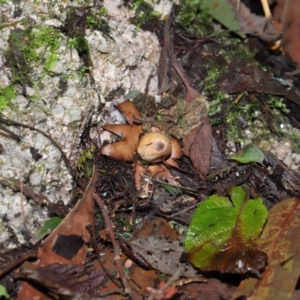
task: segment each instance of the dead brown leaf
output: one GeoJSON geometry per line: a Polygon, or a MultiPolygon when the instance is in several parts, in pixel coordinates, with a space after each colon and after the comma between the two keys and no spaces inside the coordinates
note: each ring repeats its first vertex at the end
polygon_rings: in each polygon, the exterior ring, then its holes
{"type": "Polygon", "coordinates": [[[203,124],[192,130],[189,135],[183,136],[184,154],[190,158],[194,167],[200,174],[204,176],[209,173],[212,143],[212,131],[211,126],[207,117],[203,118],[203,124]]]}
{"type": "Polygon", "coordinates": [[[236,16],[237,21],[239,22],[240,28],[243,33],[248,34],[259,37],[262,41],[269,42],[275,41],[280,38],[280,34],[278,34],[273,25],[270,21],[263,16],[259,16],[251,12],[249,8],[245,4],[240,1],[236,0],[227,0],[231,4],[236,16]]]}
{"type": "MultiPolygon", "coordinates": [[[[87,187],[83,197],[76,205],[63,221],[46,239],[42,245],[38,248],[38,261],[34,263],[27,263],[23,265],[21,271],[27,269],[36,269],[56,263],[64,264],[66,265],[71,263],[79,265],[83,265],[85,262],[87,251],[86,243],[90,240],[90,234],[86,227],[93,224],[93,212],[94,202],[92,195],[96,178],[96,174],[95,170],[89,184],[87,187]]],[[[23,282],[18,294],[18,299],[47,299],[47,297],[29,283],[27,282],[23,282]]]]}
{"type": "Polygon", "coordinates": [[[190,264],[182,263],[180,262],[180,258],[184,250],[182,242],[175,230],[170,228],[170,226],[166,220],[162,218],[157,218],[146,223],[140,231],[136,233],[136,236],[130,240],[129,244],[133,252],[138,253],[156,270],[162,273],[172,275],[177,269],[181,269],[181,275],[187,277],[192,277],[198,274],[197,270],[193,268],[190,264]]]}
{"type": "Polygon", "coordinates": [[[298,2],[294,1],[290,1],[278,0],[276,3],[274,10],[274,23],[277,27],[278,32],[282,32],[282,46],[285,53],[286,51],[294,62],[298,63],[298,69],[300,65],[300,54],[299,23],[300,7],[298,2]]]}
{"type": "Polygon", "coordinates": [[[204,300],[211,300],[230,299],[234,299],[232,296],[235,288],[224,283],[223,283],[217,279],[213,278],[211,278],[205,283],[193,283],[186,285],[184,290],[186,294],[188,294],[191,299],[204,300]]]}
{"type": "Polygon", "coordinates": [[[248,63],[241,59],[235,59],[230,63],[228,67],[228,71],[218,80],[218,84],[221,92],[226,93],[236,93],[248,91],[249,92],[255,92],[264,94],[279,95],[284,95],[290,100],[297,104],[300,104],[299,96],[294,89],[287,90],[282,84],[277,81],[268,73],[249,63],[248,63]]]}
{"type": "Polygon", "coordinates": [[[269,263],[264,272],[260,280],[254,279],[249,279],[242,282],[235,293],[235,298],[245,295],[249,300],[262,299],[291,299],[293,293],[299,278],[300,260],[300,246],[299,241],[300,219],[300,199],[295,197],[283,201],[274,206],[269,212],[268,221],[260,239],[258,243],[259,250],[266,252],[269,259],[269,263]]]}
{"type": "Polygon", "coordinates": [[[94,295],[99,287],[103,285],[106,277],[106,273],[93,269],[87,269],[84,265],[70,264],[63,264],[55,263],[36,269],[23,268],[21,272],[19,272],[17,278],[22,279],[29,280],[36,283],[40,286],[45,287],[53,297],[57,296],[64,297],[70,297],[85,298],[89,295],[94,295]]]}

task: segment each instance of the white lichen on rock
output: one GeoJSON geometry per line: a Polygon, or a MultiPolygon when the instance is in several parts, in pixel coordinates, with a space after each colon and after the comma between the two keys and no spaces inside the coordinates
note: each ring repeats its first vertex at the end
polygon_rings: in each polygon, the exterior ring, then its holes
{"type": "MultiPolygon", "coordinates": [[[[27,25],[22,20],[31,20],[33,34],[41,34],[45,28],[52,28],[59,32],[53,42],[59,46],[51,48],[46,42],[34,50],[38,53],[40,61],[30,61],[32,85],[25,83],[27,94],[23,95],[23,87],[16,85],[16,97],[12,99],[13,109],[8,108],[1,112],[4,117],[37,128],[52,137],[59,145],[74,167],[80,152],[80,137],[91,118],[96,119],[100,108],[108,94],[121,88],[125,91],[132,89],[144,91],[149,77],[154,76],[150,81],[149,93],[154,95],[157,91],[156,71],[160,52],[158,40],[154,34],[143,31],[130,24],[128,19],[132,13],[123,8],[122,18],[114,9],[120,9],[111,3],[106,20],[110,28],[109,36],[98,30],[87,29],[85,37],[88,43],[92,65],[91,73],[93,78],[82,75],[81,69],[84,65],[75,49],[70,47],[67,36],[54,27],[64,24],[67,8],[74,6],[80,7],[80,1],[26,1],[15,4],[9,0],[0,6],[1,20],[7,24],[0,32],[0,61],[3,66],[0,71],[0,82],[2,87],[9,86],[13,75],[11,69],[7,66],[5,54],[9,46],[9,36],[16,27],[24,30],[27,25]]],[[[20,143],[6,136],[0,135],[0,142],[5,150],[0,156],[0,177],[7,179],[12,178],[31,188],[37,193],[43,193],[52,203],[62,199],[66,204],[70,199],[70,193],[72,189],[72,178],[62,159],[62,154],[49,139],[39,132],[17,126],[9,126],[10,130],[23,137],[20,143]],[[36,162],[33,158],[29,148],[34,148],[42,157],[36,162]]],[[[6,243],[13,231],[20,243],[24,243],[29,234],[33,236],[47,217],[46,210],[20,192],[13,192],[9,187],[0,186],[0,229],[0,243],[6,243]]],[[[83,6],[88,5],[86,1],[81,1],[83,6]]]]}

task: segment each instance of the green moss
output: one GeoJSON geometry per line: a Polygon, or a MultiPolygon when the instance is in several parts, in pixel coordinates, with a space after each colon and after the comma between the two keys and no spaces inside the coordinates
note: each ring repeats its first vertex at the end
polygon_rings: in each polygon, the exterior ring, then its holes
{"type": "Polygon", "coordinates": [[[103,7],[100,7],[96,13],[90,9],[86,9],[70,8],[68,12],[64,27],[68,38],[68,46],[77,50],[80,57],[85,66],[85,75],[89,73],[90,68],[93,64],[90,55],[88,42],[85,38],[85,32],[88,27],[94,30],[99,30],[105,32],[105,34],[109,34],[109,27],[106,22],[101,18],[107,14],[107,10],[103,7]],[[77,12],[80,11],[80,13],[77,12]]]}
{"type": "Polygon", "coordinates": [[[134,18],[130,21],[139,28],[141,27],[147,23],[152,22],[158,22],[161,16],[162,15],[158,12],[153,10],[153,8],[148,3],[143,0],[136,0],[132,1],[128,1],[127,5],[135,12],[134,18]]]}
{"type": "Polygon", "coordinates": [[[92,176],[92,172],[93,170],[91,162],[95,149],[95,145],[91,145],[90,147],[83,151],[82,152],[78,160],[76,167],[78,171],[85,171],[85,175],[89,178],[92,176]]]}
{"type": "MultiPolygon", "coordinates": [[[[248,62],[256,66],[261,68],[261,67],[254,57],[255,56],[255,52],[254,50],[250,50],[247,44],[244,40],[242,40],[239,38],[230,37],[230,46],[229,46],[225,49],[223,49],[222,54],[223,52],[225,58],[229,61],[235,60],[236,58],[243,59],[248,62]]],[[[222,40],[222,42],[225,46],[228,42],[226,40],[222,40]]]]}
{"type": "Polygon", "coordinates": [[[9,46],[5,54],[8,64],[12,71],[12,84],[19,83],[32,86],[33,82],[31,76],[33,69],[33,65],[43,65],[44,72],[46,73],[50,71],[57,61],[58,57],[57,51],[59,48],[59,40],[61,36],[57,30],[51,27],[32,26],[27,24],[24,30],[15,30],[11,32],[9,39],[9,46]]]}
{"type": "Polygon", "coordinates": [[[271,109],[275,109],[280,111],[281,112],[286,114],[289,113],[289,109],[288,109],[283,101],[282,97],[278,96],[269,95],[267,100],[268,102],[268,104],[271,109]]]}
{"type": "Polygon", "coordinates": [[[57,51],[60,45],[59,40],[61,39],[61,35],[59,31],[58,31],[52,27],[36,27],[32,29],[32,30],[29,36],[29,40],[28,47],[24,48],[28,61],[32,60],[39,63],[43,62],[43,58],[41,57],[40,53],[37,53],[37,49],[45,47],[48,53],[44,62],[44,70],[48,72],[50,71],[52,67],[56,64],[58,57],[57,51]]]}
{"type": "Polygon", "coordinates": [[[100,29],[104,27],[106,28],[107,24],[102,18],[102,17],[106,16],[108,12],[106,8],[104,7],[100,7],[97,13],[89,12],[87,16],[87,27],[95,29],[100,29]]]}
{"type": "MultiPolygon", "coordinates": [[[[250,101],[247,96],[249,94],[245,93],[242,99],[236,105],[233,100],[228,106],[226,110],[227,135],[227,139],[232,141],[249,142],[249,137],[255,143],[259,144],[263,140],[267,141],[274,138],[274,134],[270,132],[268,125],[262,113],[262,102],[258,100],[250,101]],[[249,136],[245,135],[245,129],[252,134],[249,136]]],[[[278,136],[284,141],[285,140],[290,141],[293,145],[293,149],[300,149],[300,138],[297,133],[293,134],[293,129],[285,115],[288,111],[283,101],[282,97],[278,96],[266,95],[268,96],[264,96],[268,104],[268,110],[270,110],[272,124],[274,127],[278,136]]]]}
{"type": "Polygon", "coordinates": [[[87,54],[89,50],[89,48],[87,40],[83,37],[79,35],[75,35],[71,38],[69,38],[67,42],[69,47],[76,49],[78,51],[79,55],[83,54],[87,54]]]}
{"type": "Polygon", "coordinates": [[[115,220],[121,223],[122,227],[125,228],[126,231],[131,232],[133,229],[133,225],[124,217],[119,215],[115,215],[115,220]]]}
{"type": "Polygon", "coordinates": [[[203,93],[208,96],[210,100],[209,105],[209,113],[208,113],[212,124],[215,125],[219,122],[223,121],[222,120],[215,118],[213,118],[213,116],[221,112],[223,105],[225,105],[226,101],[230,96],[219,91],[219,88],[217,82],[218,77],[222,75],[225,71],[226,69],[222,67],[218,66],[213,63],[208,67],[207,74],[207,75],[203,82],[204,82],[204,88],[203,93]]]}
{"type": "Polygon", "coordinates": [[[2,88],[0,88],[0,112],[9,106],[11,106],[11,100],[16,97],[16,94],[15,89],[13,85],[9,85],[9,86],[2,88]]]}
{"type": "Polygon", "coordinates": [[[190,34],[197,36],[205,36],[213,33],[213,29],[210,25],[213,19],[211,15],[209,14],[207,9],[201,9],[202,0],[182,0],[176,12],[176,16],[177,26],[182,28],[190,34]]]}

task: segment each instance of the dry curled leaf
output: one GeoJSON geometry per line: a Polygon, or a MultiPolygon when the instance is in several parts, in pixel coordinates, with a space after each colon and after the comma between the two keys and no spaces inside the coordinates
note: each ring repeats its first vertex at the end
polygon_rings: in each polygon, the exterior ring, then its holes
{"type": "Polygon", "coordinates": [[[276,41],[280,36],[276,30],[271,22],[263,16],[259,16],[251,12],[251,11],[245,4],[240,1],[236,0],[227,0],[231,5],[235,13],[236,18],[239,23],[240,28],[243,33],[248,34],[259,37],[262,41],[269,42],[276,41]]]}
{"type": "Polygon", "coordinates": [[[16,275],[18,279],[25,279],[34,282],[48,290],[54,297],[59,295],[63,298],[69,296],[84,298],[89,295],[93,295],[104,282],[106,277],[106,273],[93,269],[87,269],[84,265],[72,264],[64,264],[54,263],[40,268],[32,269],[22,268],[20,272],[16,275]]]}
{"type": "MultiPolygon", "coordinates": [[[[67,265],[71,263],[74,264],[83,265],[85,261],[87,252],[87,247],[86,243],[90,240],[90,234],[86,227],[93,224],[93,215],[94,201],[91,195],[93,191],[96,178],[96,174],[94,170],[92,178],[85,192],[83,197],[76,205],[73,209],[53,232],[48,236],[44,242],[38,249],[38,261],[34,263],[27,263],[22,266],[26,269],[36,269],[56,263],[67,265]],[[71,244],[64,243],[67,239],[71,244]]],[[[32,285],[24,281],[18,293],[18,299],[46,299],[44,295],[32,285]]]]}
{"type": "Polygon", "coordinates": [[[192,277],[197,274],[197,270],[190,265],[183,262],[182,264],[181,259],[182,254],[184,251],[183,246],[181,241],[175,240],[168,240],[167,238],[159,237],[153,235],[144,237],[139,234],[139,236],[135,237],[128,243],[133,251],[140,254],[154,269],[162,273],[166,274],[173,275],[176,270],[181,269],[181,275],[187,277],[192,277]]]}
{"type": "Polygon", "coordinates": [[[201,175],[205,176],[209,171],[210,167],[210,163],[212,143],[212,130],[207,117],[203,119],[203,124],[195,128],[187,135],[183,137],[184,150],[184,154],[188,156],[191,160],[194,167],[201,175]]]}
{"type": "Polygon", "coordinates": [[[300,199],[295,197],[283,201],[271,208],[266,226],[258,243],[259,250],[263,251],[268,254],[269,262],[260,280],[254,279],[249,279],[242,282],[235,294],[235,298],[245,295],[249,299],[253,300],[258,299],[291,299],[299,278],[300,260],[300,246],[299,242],[300,220],[300,199]]]}

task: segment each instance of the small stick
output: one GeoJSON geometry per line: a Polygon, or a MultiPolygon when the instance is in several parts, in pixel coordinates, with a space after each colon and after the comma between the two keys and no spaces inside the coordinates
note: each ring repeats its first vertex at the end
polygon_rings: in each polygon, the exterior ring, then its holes
{"type": "Polygon", "coordinates": [[[177,269],[177,271],[169,279],[163,287],[159,289],[156,293],[151,294],[147,299],[147,300],[151,300],[158,299],[154,297],[159,297],[162,293],[165,290],[170,286],[179,278],[182,271],[181,269],[177,269]]]}
{"type": "Polygon", "coordinates": [[[100,258],[100,253],[96,240],[96,236],[95,231],[96,233],[95,215],[93,213],[93,218],[91,232],[91,237],[94,249],[98,260],[103,270],[111,281],[120,289],[121,287],[120,283],[115,280],[110,274],[107,270],[105,266],[102,261],[101,256],[100,258]]]}
{"type": "MultiPolygon", "coordinates": [[[[7,119],[3,118],[0,114],[0,122],[11,126],[16,126],[20,127],[25,128],[36,131],[40,133],[52,142],[53,145],[60,151],[62,159],[64,162],[69,172],[72,176],[75,181],[78,181],[78,177],[77,170],[72,167],[71,164],[66,155],[58,143],[49,135],[43,131],[33,126],[28,125],[17,122],[12,120],[7,119]]],[[[1,128],[2,130],[4,129],[2,128],[1,128]]]]}
{"type": "Polygon", "coordinates": [[[16,268],[24,262],[28,260],[33,258],[37,258],[37,250],[32,250],[14,261],[1,270],[0,271],[0,278],[2,277],[16,268]]]}
{"type": "Polygon", "coordinates": [[[8,133],[10,137],[18,142],[22,141],[21,140],[21,136],[18,135],[13,132],[4,126],[0,124],[0,130],[1,130],[7,133],[7,135],[8,133]]]}
{"type": "Polygon", "coordinates": [[[199,92],[190,86],[186,78],[180,68],[179,64],[176,59],[175,55],[173,55],[173,67],[179,76],[183,83],[185,87],[186,91],[186,102],[190,103],[191,102],[199,96],[200,94],[199,92]]]}
{"type": "Polygon", "coordinates": [[[121,251],[119,243],[116,240],[111,221],[109,217],[108,209],[101,197],[95,193],[93,193],[92,196],[95,201],[100,209],[105,222],[107,233],[109,234],[111,242],[113,246],[115,257],[116,267],[120,277],[125,293],[129,295],[131,299],[135,300],[139,298],[130,287],[128,283],[127,279],[123,270],[123,267],[121,259],[121,251]]]}
{"type": "Polygon", "coordinates": [[[24,186],[22,182],[18,180],[11,179],[7,179],[1,176],[0,177],[0,184],[2,184],[10,188],[15,191],[19,191],[26,196],[32,198],[32,200],[36,202],[37,203],[39,203],[44,200],[48,202],[48,203],[52,203],[51,202],[46,196],[42,194],[38,194],[33,191],[30,187],[24,186]]]}
{"type": "Polygon", "coordinates": [[[271,13],[269,5],[267,0],[261,0],[261,2],[265,16],[267,19],[271,18],[271,13]]]}
{"type": "Polygon", "coordinates": [[[24,199],[23,195],[24,197],[23,188],[23,184],[21,181],[21,186],[20,195],[21,193],[20,202],[21,210],[23,219],[23,223],[24,227],[27,237],[29,237],[29,233],[27,225],[27,219],[24,206],[24,199]]]}

